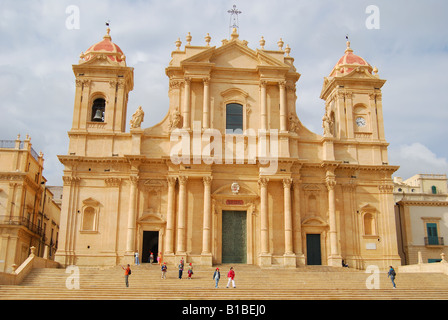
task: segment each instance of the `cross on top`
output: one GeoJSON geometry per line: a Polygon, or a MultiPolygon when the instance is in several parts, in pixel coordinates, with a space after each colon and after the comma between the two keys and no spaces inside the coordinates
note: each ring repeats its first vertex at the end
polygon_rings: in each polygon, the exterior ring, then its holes
{"type": "Polygon", "coordinates": [[[239,28],[238,21],[238,15],[242,13],[242,12],[237,9],[235,4],[234,6],[233,4],[233,9],[229,10],[228,9],[228,13],[230,13],[230,30],[232,30],[234,28],[238,29],[239,28]]]}

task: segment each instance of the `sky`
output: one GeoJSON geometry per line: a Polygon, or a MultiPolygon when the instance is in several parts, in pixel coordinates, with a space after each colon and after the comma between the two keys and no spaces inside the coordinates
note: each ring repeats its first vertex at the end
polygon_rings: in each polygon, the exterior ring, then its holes
{"type": "Polygon", "coordinates": [[[110,22],[112,40],[125,52],[128,66],[134,67],[134,89],[129,95],[127,128],[132,113],[141,105],[145,113],[144,128],[155,125],[163,119],[168,109],[168,79],[165,73],[178,37],[185,45],[188,32],[193,36],[191,45],[205,45],[204,38],[208,32],[212,38],[210,45],[220,47],[222,40],[229,38],[232,21],[229,12],[235,4],[239,11],[238,22],[240,39],[247,40],[250,48],[257,49],[262,35],[266,41],[265,49],[276,50],[279,38],[290,46],[295,65],[301,77],[297,83],[297,114],[303,125],[315,133],[322,134],[321,121],[326,105],[320,97],[323,81],[344,52],[348,34],[353,51],[379,70],[379,77],[388,80],[382,89],[384,122],[389,154],[389,164],[401,166],[394,175],[406,179],[418,173],[448,174],[448,76],[448,0],[347,0],[343,1],[327,0],[136,0],[0,0],[0,140],[14,140],[20,133],[22,141],[28,133],[34,150],[44,152],[44,175],[48,181],[46,185],[62,185],[63,167],[56,156],[68,154],[68,134],[72,123],[75,83],[72,65],[78,63],[80,53],[101,40],[106,31],[105,22],[110,22]]]}

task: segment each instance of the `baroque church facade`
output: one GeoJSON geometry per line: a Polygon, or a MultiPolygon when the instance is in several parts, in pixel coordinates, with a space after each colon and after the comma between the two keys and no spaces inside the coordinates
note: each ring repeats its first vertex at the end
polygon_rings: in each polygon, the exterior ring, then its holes
{"type": "Polygon", "coordinates": [[[280,39],[277,50],[265,50],[263,37],[258,49],[250,49],[247,41],[241,40],[236,30],[219,47],[211,45],[208,33],[202,46],[192,45],[189,33],[185,47],[179,39],[166,72],[169,83],[169,104],[165,118],[153,127],[144,128],[144,111],[140,106],[130,120],[130,130],[126,131],[127,102],[134,83],[132,67],[127,66],[124,52],[112,41],[109,28],[103,39],[83,53],[73,69],[76,80],[72,127],[69,132],[68,154],[58,156],[64,166],[63,197],[59,243],[56,260],[62,264],[113,266],[133,262],[135,252],[146,263],[150,251],[172,265],[181,259],[200,265],[239,263],[267,266],[299,267],[306,265],[341,266],[343,261],[351,267],[361,269],[373,264],[385,269],[388,265],[399,265],[394,211],[392,175],[399,167],[389,165],[383,121],[381,89],[385,82],[374,68],[362,58],[354,54],[348,41],[345,52],[323,82],[321,97],[325,102],[322,112],[322,135],[310,131],[302,124],[296,111],[296,86],[300,77],[289,49],[280,39]]]}

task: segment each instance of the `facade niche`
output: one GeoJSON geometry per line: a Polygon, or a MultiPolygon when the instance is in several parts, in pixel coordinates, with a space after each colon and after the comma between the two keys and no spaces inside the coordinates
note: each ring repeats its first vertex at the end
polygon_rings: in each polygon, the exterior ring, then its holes
{"type": "Polygon", "coordinates": [[[91,232],[95,232],[98,231],[98,216],[100,203],[97,201],[91,198],[90,198],[83,201],[82,219],[81,226],[82,227],[81,231],[91,232]]]}

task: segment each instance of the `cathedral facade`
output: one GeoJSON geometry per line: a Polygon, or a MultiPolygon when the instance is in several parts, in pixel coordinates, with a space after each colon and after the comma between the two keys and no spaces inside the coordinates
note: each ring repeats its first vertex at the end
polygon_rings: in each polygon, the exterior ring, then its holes
{"type": "Polygon", "coordinates": [[[126,132],[127,98],[133,87],[133,68],[127,66],[124,52],[112,41],[109,28],[104,38],[81,55],[79,63],[72,67],[77,81],[68,154],[58,156],[64,167],[60,239],[56,260],[63,264],[110,266],[133,262],[135,253],[139,253],[142,262],[146,262],[150,252],[173,264],[183,257],[188,262],[203,265],[239,263],[267,266],[299,267],[306,265],[327,265],[340,267],[343,262],[354,268],[363,269],[370,265],[385,267],[399,264],[394,213],[392,174],[399,168],[389,165],[383,122],[381,88],[385,82],[378,75],[378,71],[354,53],[347,41],[347,49],[323,82],[321,97],[325,102],[322,112],[322,135],[309,131],[301,122],[296,112],[296,86],[300,77],[289,49],[280,39],[277,50],[265,50],[263,37],[259,49],[251,49],[235,30],[219,47],[211,45],[208,33],[202,46],[192,45],[189,33],[185,47],[179,39],[166,72],[169,83],[169,104],[165,118],[153,127],[144,128],[144,108],[136,108],[126,132]]]}

